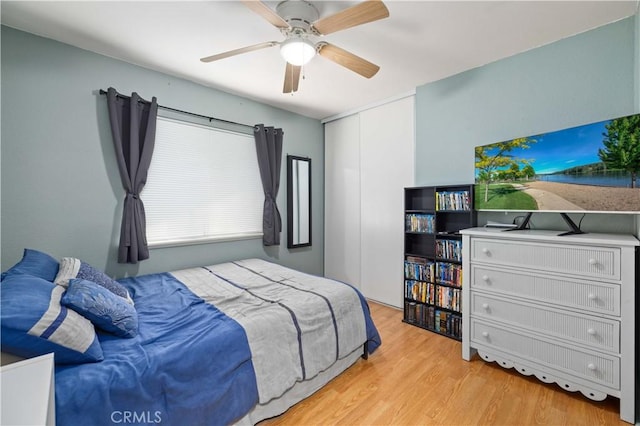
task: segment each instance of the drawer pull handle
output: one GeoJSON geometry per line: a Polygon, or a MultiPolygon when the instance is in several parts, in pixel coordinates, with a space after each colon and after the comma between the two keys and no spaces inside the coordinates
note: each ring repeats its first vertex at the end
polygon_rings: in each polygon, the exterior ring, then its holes
{"type": "Polygon", "coordinates": [[[488,282],[489,280],[489,276],[487,275],[483,275],[482,278],[483,281],[488,282]]]}
{"type": "Polygon", "coordinates": [[[587,297],[588,297],[589,300],[593,301],[597,299],[598,298],[596,294],[590,293],[589,293],[587,297]]]}
{"type": "Polygon", "coordinates": [[[483,337],[488,338],[489,336],[489,332],[485,331],[484,330],[481,334],[483,337]]]}
{"type": "Polygon", "coordinates": [[[489,309],[489,305],[488,303],[484,303],[483,302],[482,307],[484,310],[488,310],[489,309]]]}
{"type": "Polygon", "coordinates": [[[596,335],[596,330],[592,328],[589,328],[587,331],[588,334],[593,336],[596,335]]]}
{"type": "Polygon", "coordinates": [[[487,254],[490,252],[488,248],[484,247],[486,248],[482,248],[482,253],[487,254]]]}
{"type": "Polygon", "coordinates": [[[591,363],[590,362],[587,366],[588,369],[592,371],[598,370],[597,369],[597,368],[595,364],[591,363]]]}
{"type": "Polygon", "coordinates": [[[597,265],[598,263],[598,261],[596,259],[592,258],[591,257],[588,261],[589,264],[592,265],[597,265]]]}

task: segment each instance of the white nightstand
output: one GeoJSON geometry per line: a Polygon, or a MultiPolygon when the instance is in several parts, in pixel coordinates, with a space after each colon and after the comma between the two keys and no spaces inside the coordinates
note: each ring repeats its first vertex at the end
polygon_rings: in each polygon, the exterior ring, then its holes
{"type": "Polygon", "coordinates": [[[55,396],[54,357],[52,353],[20,361],[0,367],[0,425],[55,425],[55,396]]]}

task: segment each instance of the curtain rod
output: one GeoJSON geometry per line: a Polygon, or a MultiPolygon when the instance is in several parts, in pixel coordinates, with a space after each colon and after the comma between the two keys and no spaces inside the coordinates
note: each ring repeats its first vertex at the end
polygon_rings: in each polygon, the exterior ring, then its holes
{"type": "MultiPolygon", "coordinates": [[[[190,112],[161,105],[158,105],[158,107],[163,109],[175,112],[189,115],[194,116],[201,118],[208,119],[210,122],[214,120],[219,122],[246,127],[253,129],[256,126],[236,122],[218,118],[199,114],[190,112]]],[[[117,97],[125,99],[130,99],[130,96],[123,95],[117,92],[117,97]]],[[[100,89],[99,93],[102,95],[106,95],[107,91],[100,89]]],[[[147,100],[143,102],[148,102],[147,100]]]]}

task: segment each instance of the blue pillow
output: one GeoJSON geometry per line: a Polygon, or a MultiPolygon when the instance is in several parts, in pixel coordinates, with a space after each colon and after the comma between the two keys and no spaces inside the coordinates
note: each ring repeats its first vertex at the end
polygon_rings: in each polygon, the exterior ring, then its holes
{"type": "Polygon", "coordinates": [[[105,288],[115,294],[125,299],[129,303],[133,305],[133,301],[130,296],[126,288],[108,276],[103,272],[76,258],[69,257],[65,257],[60,260],[59,269],[54,282],[60,286],[67,287],[71,279],[76,278],[91,281],[105,288]]]}
{"type": "Polygon", "coordinates": [[[74,310],[92,322],[96,327],[120,337],[134,337],[137,333],[138,321],[136,309],[123,298],[116,295],[105,288],[91,281],[79,279],[70,279],[66,293],[62,296],[61,304],[74,310]]]}
{"type": "Polygon", "coordinates": [[[57,272],[58,274],[59,265],[58,261],[49,255],[40,251],[24,248],[23,257],[18,263],[2,274],[1,280],[13,275],[27,274],[35,276],[51,282],[55,279],[57,272]]]}
{"type": "Polygon", "coordinates": [[[65,289],[38,277],[24,274],[8,276],[3,282],[0,293],[0,341],[3,351],[27,358],[53,352],[56,363],[74,364],[99,361],[103,359],[103,352],[91,322],[76,312],[61,305],[60,301],[65,289]]]}

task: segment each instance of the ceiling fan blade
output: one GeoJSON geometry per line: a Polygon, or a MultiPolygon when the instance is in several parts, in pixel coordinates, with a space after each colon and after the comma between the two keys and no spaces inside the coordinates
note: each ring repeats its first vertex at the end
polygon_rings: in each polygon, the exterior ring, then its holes
{"type": "Polygon", "coordinates": [[[385,18],[389,16],[389,12],[384,3],[380,0],[367,0],[358,4],[315,22],[312,26],[317,32],[324,35],[332,33],[352,27],[385,18]]]}
{"type": "Polygon", "coordinates": [[[257,0],[242,0],[242,3],[247,7],[256,13],[261,16],[266,20],[273,25],[278,28],[284,29],[289,28],[289,24],[281,17],[274,11],[261,1],[257,0]]]}
{"type": "Polygon", "coordinates": [[[367,78],[371,78],[379,71],[380,67],[372,63],[349,52],[334,45],[323,42],[320,45],[318,54],[338,64],[367,78]]]}
{"type": "Polygon", "coordinates": [[[283,93],[293,93],[298,90],[299,82],[301,71],[301,66],[297,66],[286,63],[285,76],[284,80],[283,93]]]}
{"type": "Polygon", "coordinates": [[[200,61],[207,63],[233,56],[265,48],[272,47],[280,43],[275,41],[270,41],[237,49],[206,57],[201,58],[200,61]]]}

